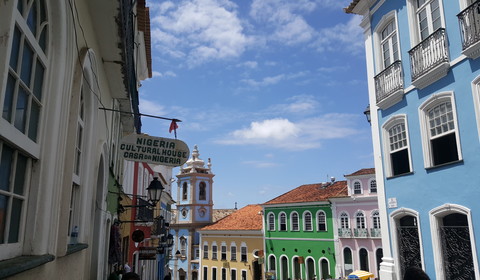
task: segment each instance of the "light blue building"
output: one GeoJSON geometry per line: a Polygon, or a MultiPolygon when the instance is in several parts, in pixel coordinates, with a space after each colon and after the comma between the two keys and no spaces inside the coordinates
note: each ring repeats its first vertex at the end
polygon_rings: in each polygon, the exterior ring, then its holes
{"type": "Polygon", "coordinates": [[[196,144],[192,153],[192,157],[186,162],[186,166],[181,167],[177,179],[177,197],[175,213],[170,226],[170,232],[174,237],[174,244],[166,275],[170,275],[173,280],[198,280],[200,248],[199,249],[200,236],[198,230],[233,212],[236,209],[213,209],[213,177],[215,176],[212,172],[210,158],[206,166],[204,161],[199,158],[199,152],[196,144]]]}
{"type": "Polygon", "coordinates": [[[364,30],[372,130],[380,212],[382,216],[382,239],[384,256],[380,271],[381,279],[402,279],[407,267],[420,267],[433,279],[480,279],[477,242],[480,236],[480,140],[480,32],[480,2],[471,0],[353,0],[344,11],[363,16],[361,24],[364,30]]]}

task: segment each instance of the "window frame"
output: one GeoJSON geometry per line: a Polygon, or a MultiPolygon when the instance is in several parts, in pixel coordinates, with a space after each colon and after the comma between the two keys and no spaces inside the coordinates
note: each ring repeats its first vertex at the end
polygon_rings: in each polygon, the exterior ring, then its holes
{"type": "Polygon", "coordinates": [[[227,260],[227,247],[226,243],[222,242],[221,247],[221,255],[220,260],[224,261],[227,260]]]}
{"type": "Polygon", "coordinates": [[[303,231],[307,231],[309,232],[313,231],[313,217],[311,212],[307,210],[303,212],[303,231]],[[307,220],[306,216],[309,215],[310,217],[310,221],[307,221],[307,220]]]}
{"type": "Polygon", "coordinates": [[[206,190],[207,186],[205,182],[204,183],[203,181],[199,183],[199,195],[198,199],[202,201],[205,201],[207,196],[206,195],[206,190]]]}
{"type": "Polygon", "coordinates": [[[377,194],[378,192],[378,188],[376,183],[376,179],[371,179],[371,181],[370,179],[368,183],[369,189],[369,193],[377,194]],[[372,189],[372,185],[376,186],[374,187],[375,191],[372,191],[373,187],[372,189]]]}
{"type": "Polygon", "coordinates": [[[361,181],[357,179],[357,180],[352,181],[352,194],[355,195],[359,195],[363,194],[363,186],[361,181]],[[359,186],[359,193],[355,192],[358,190],[356,190],[356,186],[359,186]]]}
{"type": "Polygon", "coordinates": [[[271,212],[269,212],[267,216],[268,231],[275,231],[275,213],[271,212]]]}
{"type": "Polygon", "coordinates": [[[237,247],[235,242],[232,242],[230,246],[230,260],[233,261],[237,261],[237,247]]]}
{"type": "Polygon", "coordinates": [[[213,242],[211,248],[212,246],[212,258],[210,259],[214,260],[218,260],[218,247],[216,243],[217,242],[213,242]]]}
{"type": "Polygon", "coordinates": [[[318,210],[316,214],[316,230],[319,232],[327,232],[328,230],[327,221],[327,217],[326,212],[322,210],[318,210]],[[322,231],[320,228],[320,214],[323,214],[324,220],[324,228],[322,231]]]}
{"type": "Polygon", "coordinates": [[[290,214],[290,227],[291,231],[300,231],[299,219],[299,215],[297,211],[292,211],[290,214]],[[294,216],[296,216],[296,218],[295,218],[294,216]],[[294,220],[296,219],[296,221],[294,220]]]}
{"type": "Polygon", "coordinates": [[[339,216],[339,220],[340,228],[343,229],[350,229],[350,218],[348,213],[344,211],[342,211],[339,216]],[[346,220],[346,223],[347,227],[344,227],[345,222],[346,220]]]}
{"type": "Polygon", "coordinates": [[[364,229],[368,228],[366,217],[365,213],[363,211],[359,211],[355,213],[355,228],[358,229],[364,229]],[[363,227],[359,227],[359,224],[363,224],[363,227]],[[359,218],[361,218],[361,221],[359,221],[359,218]]]}
{"type": "Polygon", "coordinates": [[[241,255],[240,261],[243,262],[248,262],[248,248],[246,244],[242,242],[241,247],[240,255],[241,255]]]}
{"type": "Polygon", "coordinates": [[[384,160],[386,176],[388,178],[409,174],[413,172],[413,167],[412,160],[410,143],[409,128],[406,114],[400,114],[390,117],[382,126],[382,136],[384,160]],[[391,149],[390,136],[390,130],[397,126],[403,124],[405,128],[405,137],[406,145],[400,149],[392,151],[391,149]],[[400,152],[406,150],[407,150],[408,160],[408,165],[409,171],[404,173],[394,174],[393,165],[394,167],[391,154],[400,152]]]}
{"type": "Polygon", "coordinates": [[[209,251],[208,253],[209,249],[208,242],[204,242],[203,247],[203,259],[208,259],[209,253],[209,251]]]}
{"type": "Polygon", "coordinates": [[[383,40],[382,39],[382,32],[392,21],[395,28],[395,35],[389,35],[389,37],[395,36],[397,41],[397,46],[398,60],[402,61],[401,52],[401,45],[400,47],[401,42],[399,36],[399,29],[396,11],[391,11],[383,16],[378,23],[375,28],[373,33],[374,47],[374,54],[376,58],[375,61],[376,74],[380,73],[387,68],[397,60],[392,60],[389,66],[385,66],[383,62],[384,61],[382,45],[383,40]]]}
{"type": "MultiPolygon", "coordinates": [[[[421,38],[419,27],[418,13],[416,5],[416,0],[407,0],[408,19],[409,27],[410,35],[411,33],[410,40],[411,48],[414,47],[425,39],[421,38]]],[[[426,0],[427,4],[422,5],[421,9],[422,11],[425,6],[430,12],[427,13],[427,21],[429,29],[429,33],[427,37],[433,33],[439,28],[433,30],[430,7],[431,2],[436,0],[426,0]]],[[[440,19],[440,28],[445,28],[445,16],[443,8],[443,0],[438,0],[440,19]]]]}
{"type": "Polygon", "coordinates": [[[286,231],[288,230],[287,225],[287,216],[285,212],[280,212],[278,216],[278,219],[279,231],[286,231]],[[285,220],[282,220],[283,219],[285,220]]]}
{"type": "Polygon", "coordinates": [[[434,94],[421,104],[418,110],[420,123],[423,153],[424,159],[424,166],[426,169],[438,167],[458,162],[463,160],[459,135],[459,131],[455,98],[453,91],[434,94]],[[449,102],[451,103],[454,128],[451,132],[432,138],[430,135],[430,130],[428,113],[429,111],[445,102],[449,102]],[[455,138],[457,150],[457,160],[452,161],[434,165],[433,150],[431,140],[440,138],[448,135],[455,132],[455,138]]]}
{"type": "Polygon", "coordinates": [[[381,222],[379,210],[376,209],[371,212],[372,226],[371,228],[376,229],[381,229],[381,222]]]}

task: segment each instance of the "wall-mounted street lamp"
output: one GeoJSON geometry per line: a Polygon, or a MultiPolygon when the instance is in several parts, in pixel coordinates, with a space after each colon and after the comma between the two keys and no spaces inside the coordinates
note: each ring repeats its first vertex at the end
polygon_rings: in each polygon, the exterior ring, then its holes
{"type": "Polygon", "coordinates": [[[134,205],[119,205],[123,208],[129,208],[148,207],[155,207],[156,205],[161,199],[162,194],[165,188],[163,186],[159,180],[158,182],[158,177],[154,177],[147,188],[148,198],[148,200],[146,204],[134,205]]]}
{"type": "Polygon", "coordinates": [[[366,117],[369,124],[371,124],[371,116],[370,105],[368,105],[365,110],[364,112],[363,112],[366,117]]]}

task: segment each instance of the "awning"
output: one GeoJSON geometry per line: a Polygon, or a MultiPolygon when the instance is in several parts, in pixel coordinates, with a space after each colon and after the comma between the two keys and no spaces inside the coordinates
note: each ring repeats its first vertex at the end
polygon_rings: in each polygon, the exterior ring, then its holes
{"type": "Polygon", "coordinates": [[[374,276],[374,274],[367,271],[359,270],[358,270],[349,274],[348,279],[360,279],[364,280],[375,277],[374,276]]]}

